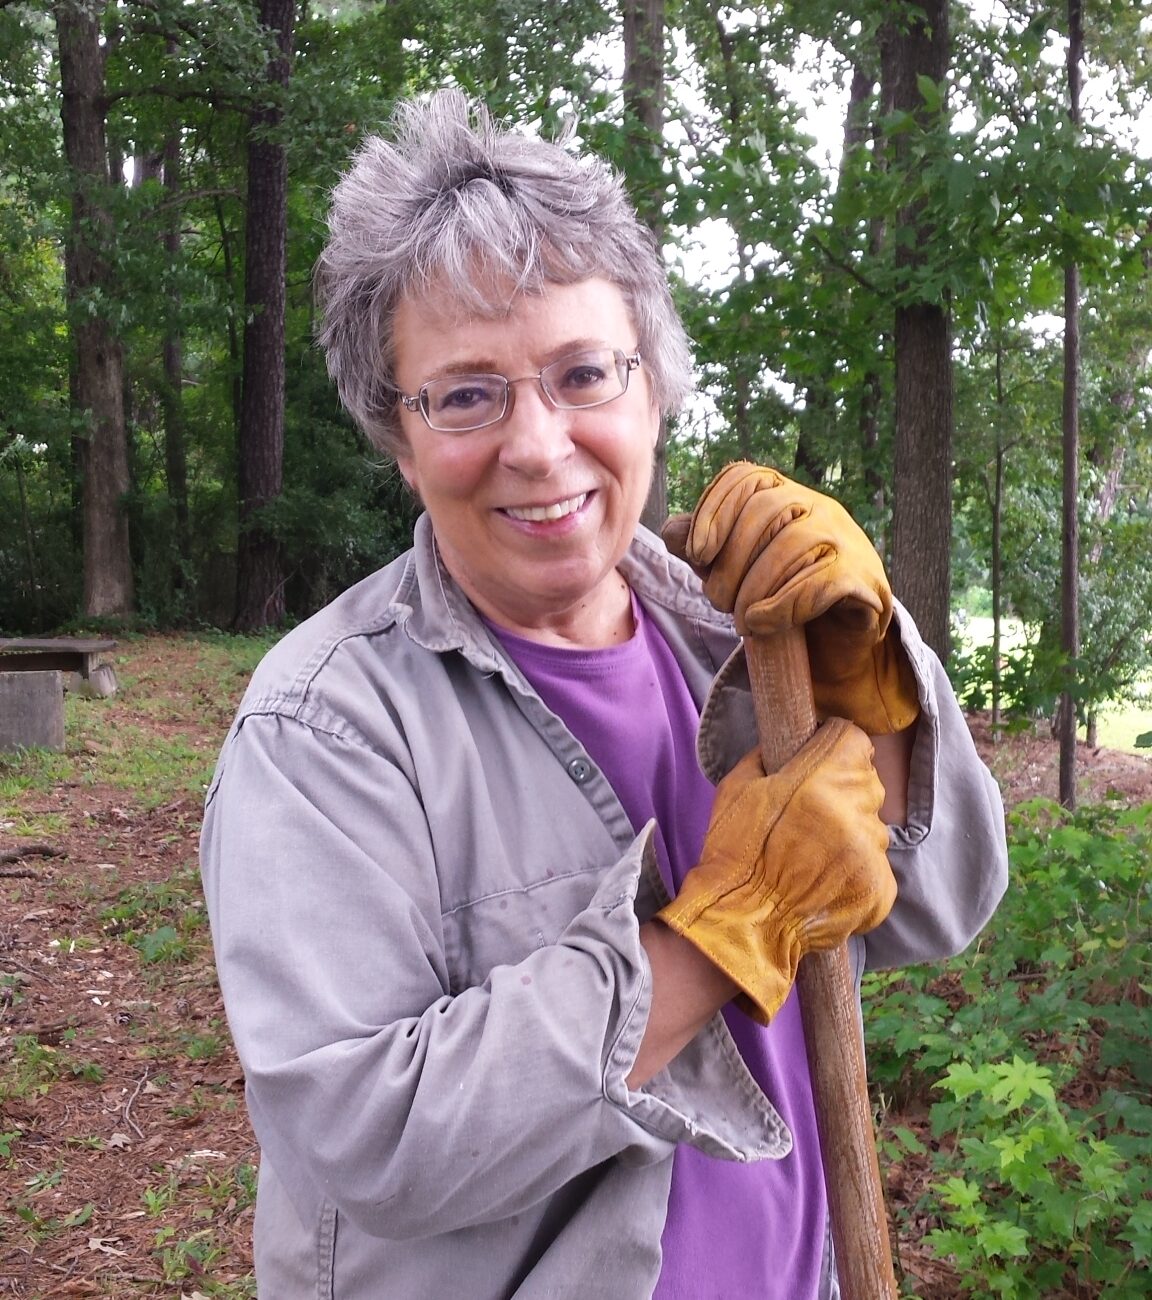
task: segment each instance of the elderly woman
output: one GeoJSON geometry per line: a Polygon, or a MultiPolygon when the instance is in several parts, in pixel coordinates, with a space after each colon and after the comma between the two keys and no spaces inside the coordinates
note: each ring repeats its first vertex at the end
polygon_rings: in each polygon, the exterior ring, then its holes
{"type": "Polygon", "coordinates": [[[401,107],[391,141],[369,140],[335,193],[330,239],[317,272],[328,364],[348,409],[423,503],[411,550],[290,633],[258,668],[225,744],[208,798],[201,853],[220,978],[262,1156],[254,1235],[259,1294],[274,1300],[715,1297],[814,1299],[836,1295],[818,1140],[793,978],[803,952],[851,939],[858,971],[958,951],[987,920],[1006,883],[1001,809],[940,666],[892,598],[875,551],[836,503],[755,465],[729,467],[706,493],[693,520],[687,567],[640,525],[660,422],[687,394],[690,358],[656,250],[609,169],[555,144],[500,129],[458,92],[401,107]],[[737,631],[780,620],[806,624],[823,725],[795,760],[769,778],[758,762],[737,631]]]}

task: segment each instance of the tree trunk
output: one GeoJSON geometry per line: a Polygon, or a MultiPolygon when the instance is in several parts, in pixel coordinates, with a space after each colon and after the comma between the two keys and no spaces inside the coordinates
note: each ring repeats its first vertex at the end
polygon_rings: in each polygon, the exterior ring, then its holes
{"type": "MultiPolygon", "coordinates": [[[[739,348],[728,364],[727,379],[732,395],[730,408],[732,429],[740,459],[755,460],[759,453],[751,411],[755,388],[762,368],[762,358],[753,339],[751,324],[745,309],[733,328],[740,339],[739,348]]],[[[712,0],[705,8],[711,20],[711,28],[722,69],[726,101],[724,112],[730,141],[734,144],[743,138],[747,105],[747,68],[739,61],[731,29],[724,25],[730,11],[712,0]]],[[[734,237],[737,264],[734,280],[737,285],[746,285],[753,275],[753,238],[748,234],[746,213],[734,208],[726,215],[734,237]]]]}
{"type": "MultiPolygon", "coordinates": [[[[929,645],[945,660],[950,650],[949,638],[953,404],[950,313],[946,302],[911,301],[896,307],[894,327],[895,369],[895,421],[891,576],[896,594],[907,605],[929,645]]],[[[947,71],[949,55],[948,0],[926,0],[919,11],[912,10],[899,22],[889,19],[882,37],[882,77],[888,84],[893,108],[913,114],[925,129],[935,125],[925,108],[917,79],[923,76],[942,86],[947,71]]],[[[925,245],[932,233],[921,208],[913,206],[899,214],[896,265],[910,273],[923,263],[925,245]]],[[[909,132],[898,135],[893,146],[897,166],[908,167],[909,132]]]]}
{"type": "MultiPolygon", "coordinates": [[[[630,155],[637,163],[629,182],[640,218],[648,225],[659,248],[664,239],[662,158],[664,114],[664,0],[623,0],[623,30],[625,63],[622,89],[630,155]]],[[[667,463],[665,422],[661,420],[649,493],[641,521],[658,533],[667,515],[667,463]]]]}
{"type": "Polygon", "coordinates": [[[264,102],[251,113],[248,146],[243,380],[238,454],[239,526],[237,609],[234,624],[237,630],[252,630],[281,623],[285,614],[281,546],[260,520],[260,511],[280,495],[282,487],[284,416],[287,157],[275,134],[283,119],[282,92],[287,87],[295,6],[290,0],[260,0],[260,22],[276,42],[276,52],[269,57],[266,78],[269,90],[264,102]]]}
{"type": "MultiPolygon", "coordinates": [[[[183,390],[183,342],[179,317],[180,301],[178,294],[174,292],[168,296],[168,316],[162,348],[164,382],[162,390],[165,436],[165,467],[168,496],[173,512],[176,549],[172,574],[173,590],[184,592],[190,583],[192,568],[183,390]]],[[[163,184],[170,205],[164,239],[169,268],[176,269],[181,252],[180,171],[180,136],[174,132],[166,142],[163,166],[163,184]]]]}
{"type": "MultiPolygon", "coordinates": [[[[226,327],[231,375],[231,408],[237,440],[241,421],[243,378],[242,349],[236,322],[237,313],[229,310],[226,314],[226,327]]],[[[224,282],[230,302],[236,303],[239,297],[236,281],[235,261],[233,253],[233,235],[228,225],[222,203],[218,197],[214,201],[214,208],[219,234],[224,282]]]]}
{"type": "Polygon", "coordinates": [[[1004,415],[1005,397],[1003,379],[1003,338],[998,334],[996,342],[995,365],[996,407],[994,480],[991,503],[992,515],[990,573],[992,613],[991,714],[992,741],[998,745],[1002,736],[1002,675],[1001,652],[1002,647],[1003,517],[1005,454],[1004,441],[1004,415]]]}
{"type": "Polygon", "coordinates": [[[926,642],[946,661],[950,651],[949,636],[952,460],[951,456],[952,394],[950,355],[950,325],[948,312],[935,304],[913,304],[896,310],[895,329],[896,382],[892,550],[891,568],[893,588],[913,616],[926,642]]]}
{"type": "MultiPolygon", "coordinates": [[[[1065,266],[1062,433],[1063,451],[1062,554],[1061,585],[1061,648],[1066,660],[1066,686],[1060,700],[1057,722],[1060,746],[1059,779],[1059,801],[1066,809],[1076,809],[1076,760],[1077,716],[1075,692],[1080,633],[1078,585],[1079,579],[1079,383],[1080,376],[1079,267],[1074,261],[1065,266]]],[[[1080,85],[1083,44],[1081,0],[1068,0],[1068,44],[1067,67],[1070,119],[1075,133],[1080,125],[1080,85]]]]}
{"type": "Polygon", "coordinates": [[[105,203],[110,185],[105,133],[104,64],[100,24],[105,0],[62,0],[54,8],[60,59],[61,113],[65,154],[72,176],[72,216],[64,262],[71,316],[73,401],[87,418],[88,429],[76,442],[81,492],[83,555],[83,613],[90,617],[130,617],[134,612],[134,587],[125,499],[130,487],[126,426],[123,399],[123,359],[121,345],[104,310],[113,297],[112,272],[106,252],[111,222],[105,203]]]}

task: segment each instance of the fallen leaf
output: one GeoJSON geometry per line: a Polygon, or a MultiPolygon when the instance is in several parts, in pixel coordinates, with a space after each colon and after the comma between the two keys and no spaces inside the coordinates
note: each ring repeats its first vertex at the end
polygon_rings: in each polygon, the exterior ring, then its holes
{"type": "Polygon", "coordinates": [[[125,1257],[128,1253],[126,1251],[115,1249],[110,1243],[114,1241],[119,1241],[119,1238],[90,1238],[88,1241],[88,1249],[120,1257],[125,1257]]]}

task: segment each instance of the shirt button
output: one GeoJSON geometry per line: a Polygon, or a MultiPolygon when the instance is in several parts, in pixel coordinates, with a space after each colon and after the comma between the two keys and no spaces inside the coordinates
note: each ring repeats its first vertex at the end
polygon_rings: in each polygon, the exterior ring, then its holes
{"type": "Polygon", "coordinates": [[[590,779],[593,770],[590,762],[583,758],[577,758],[570,761],[567,766],[568,773],[575,783],[582,785],[590,779]]]}

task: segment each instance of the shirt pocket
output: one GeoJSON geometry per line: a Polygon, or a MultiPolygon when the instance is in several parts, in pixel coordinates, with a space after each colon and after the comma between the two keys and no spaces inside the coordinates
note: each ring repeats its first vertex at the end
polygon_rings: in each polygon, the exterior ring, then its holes
{"type": "Polygon", "coordinates": [[[516,964],[538,950],[557,943],[572,920],[588,907],[606,867],[590,867],[563,873],[547,869],[535,883],[495,891],[454,908],[443,916],[445,953],[453,994],[483,983],[495,966],[516,964]]]}

